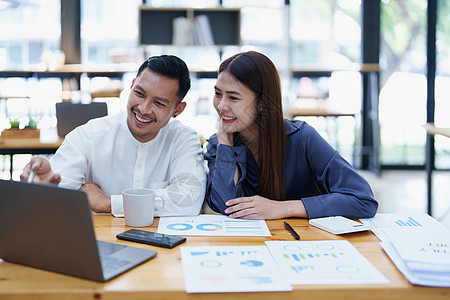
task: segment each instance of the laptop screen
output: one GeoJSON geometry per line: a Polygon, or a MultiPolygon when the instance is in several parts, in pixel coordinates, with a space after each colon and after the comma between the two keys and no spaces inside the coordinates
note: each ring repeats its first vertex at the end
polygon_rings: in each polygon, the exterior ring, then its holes
{"type": "Polygon", "coordinates": [[[0,257],[6,261],[89,279],[100,281],[105,281],[155,256],[157,251],[104,242],[96,241],[91,214],[86,194],[82,191],[59,188],[55,186],[43,185],[5,180],[0,180],[0,189],[2,193],[0,200],[0,257]],[[114,251],[114,257],[129,262],[129,266],[123,266],[115,273],[105,274],[102,269],[101,255],[106,253],[98,250],[101,245],[110,249],[123,248],[122,256],[114,251]]]}

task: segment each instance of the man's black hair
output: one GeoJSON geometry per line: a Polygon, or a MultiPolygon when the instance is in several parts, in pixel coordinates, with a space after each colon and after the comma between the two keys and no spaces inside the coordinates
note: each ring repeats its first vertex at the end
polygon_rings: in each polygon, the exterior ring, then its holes
{"type": "Polygon", "coordinates": [[[181,59],[175,56],[171,55],[161,55],[159,56],[153,56],[147,59],[139,68],[137,73],[137,77],[147,68],[155,72],[165,76],[171,78],[177,79],[179,84],[179,88],[177,92],[177,96],[179,97],[179,103],[183,99],[191,87],[191,83],[188,68],[185,62],[181,59]]]}

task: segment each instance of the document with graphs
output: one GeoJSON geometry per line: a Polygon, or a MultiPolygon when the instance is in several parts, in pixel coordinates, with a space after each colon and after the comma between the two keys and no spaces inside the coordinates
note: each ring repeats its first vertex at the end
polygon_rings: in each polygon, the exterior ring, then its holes
{"type": "Polygon", "coordinates": [[[398,214],[378,214],[373,218],[360,220],[365,224],[369,224],[374,232],[381,241],[380,245],[401,272],[410,283],[418,285],[445,287],[450,287],[450,230],[441,223],[427,214],[421,213],[402,213],[398,214]]]}
{"type": "Polygon", "coordinates": [[[322,241],[265,241],[266,244],[285,277],[292,284],[385,284],[390,282],[347,240],[324,240],[322,241]]]}
{"type": "Polygon", "coordinates": [[[259,246],[216,246],[194,247],[180,247],[184,276],[186,293],[245,292],[291,291],[292,287],[285,279],[282,275],[265,245],[259,246]]]}

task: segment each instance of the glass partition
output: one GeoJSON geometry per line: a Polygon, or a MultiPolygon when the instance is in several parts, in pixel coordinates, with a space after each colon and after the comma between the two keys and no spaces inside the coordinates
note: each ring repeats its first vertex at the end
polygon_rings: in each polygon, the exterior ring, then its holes
{"type": "Polygon", "coordinates": [[[81,0],[81,59],[83,64],[133,63],[143,61],[143,52],[139,50],[137,45],[138,31],[138,7],[142,4],[142,0],[129,0],[125,1],[117,0],[81,0]]]}
{"type": "MultiPolygon", "coordinates": [[[[439,127],[450,127],[450,120],[449,116],[450,108],[450,27],[450,3],[447,1],[438,1],[437,18],[437,30],[436,34],[437,42],[437,55],[436,59],[437,65],[436,83],[435,90],[435,124],[439,127]]],[[[438,169],[450,169],[450,139],[444,136],[436,135],[435,138],[435,143],[436,159],[435,164],[438,169]]]]}
{"type": "Polygon", "coordinates": [[[395,1],[382,1],[381,10],[381,44],[380,63],[381,67],[379,109],[381,146],[381,164],[393,166],[423,166],[425,162],[425,152],[426,132],[422,126],[426,121],[426,47],[427,1],[415,0],[397,0],[395,1]]]}

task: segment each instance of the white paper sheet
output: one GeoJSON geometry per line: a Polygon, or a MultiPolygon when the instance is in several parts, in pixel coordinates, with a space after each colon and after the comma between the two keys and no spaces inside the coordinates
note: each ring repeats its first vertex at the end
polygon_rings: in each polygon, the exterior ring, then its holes
{"type": "Polygon", "coordinates": [[[441,276],[436,276],[436,273],[424,272],[412,272],[407,266],[405,262],[401,258],[398,253],[395,249],[390,241],[384,241],[379,243],[383,249],[392,261],[409,282],[413,284],[418,285],[438,287],[450,287],[450,281],[449,277],[441,276]]]}
{"type": "Polygon", "coordinates": [[[200,216],[186,217],[160,217],[157,233],[186,236],[267,236],[272,236],[264,220],[252,220],[234,219],[221,215],[198,215],[200,216]]]}
{"type": "Polygon", "coordinates": [[[422,213],[406,214],[378,214],[373,218],[360,220],[365,224],[371,224],[372,230],[382,242],[380,244],[396,266],[409,282],[413,284],[428,286],[450,287],[450,230],[442,224],[427,214],[422,213]]]}
{"type": "Polygon", "coordinates": [[[407,232],[436,231],[437,232],[448,229],[444,225],[425,213],[415,213],[407,214],[401,213],[399,214],[377,214],[374,218],[360,219],[363,224],[367,224],[371,226],[371,231],[382,241],[386,241],[390,240],[390,232],[398,231],[407,232]]]}
{"type": "Polygon", "coordinates": [[[448,272],[450,272],[450,230],[444,230],[446,229],[438,231],[431,230],[416,232],[395,230],[391,230],[389,234],[393,245],[402,259],[406,261],[429,264],[429,268],[433,268],[433,264],[440,265],[439,269],[446,264],[448,272]]]}
{"type": "Polygon", "coordinates": [[[292,288],[282,275],[270,254],[266,246],[209,246],[207,247],[180,247],[181,256],[182,260],[186,292],[191,293],[239,292],[287,291],[291,291],[292,288]]]}
{"type": "Polygon", "coordinates": [[[291,284],[384,284],[389,282],[363,255],[354,248],[352,244],[344,240],[332,241],[267,241],[265,242],[285,277],[288,278],[291,284]]]}

